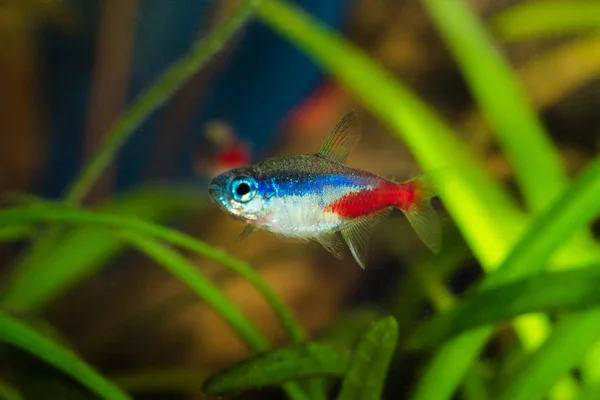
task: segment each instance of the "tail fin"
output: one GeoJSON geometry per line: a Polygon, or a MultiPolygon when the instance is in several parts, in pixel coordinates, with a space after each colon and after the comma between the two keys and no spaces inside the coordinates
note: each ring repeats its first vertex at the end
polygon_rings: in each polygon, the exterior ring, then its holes
{"type": "Polygon", "coordinates": [[[436,194],[436,183],[435,176],[430,174],[425,174],[408,181],[414,184],[414,199],[408,208],[402,209],[411,225],[420,239],[435,253],[438,253],[441,247],[441,227],[439,219],[435,210],[431,205],[430,201],[436,194]]]}

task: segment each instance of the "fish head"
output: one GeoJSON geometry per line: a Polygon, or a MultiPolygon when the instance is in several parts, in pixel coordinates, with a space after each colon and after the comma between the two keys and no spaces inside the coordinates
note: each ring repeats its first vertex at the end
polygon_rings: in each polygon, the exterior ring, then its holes
{"type": "Polygon", "coordinates": [[[245,222],[250,223],[259,219],[267,213],[269,202],[269,194],[268,184],[262,181],[251,168],[238,168],[223,173],[213,178],[209,186],[209,193],[211,198],[219,207],[232,216],[245,222]]]}

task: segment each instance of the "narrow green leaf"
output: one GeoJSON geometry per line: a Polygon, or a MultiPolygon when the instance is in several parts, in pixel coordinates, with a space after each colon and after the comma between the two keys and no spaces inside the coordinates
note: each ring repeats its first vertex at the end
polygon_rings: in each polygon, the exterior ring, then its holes
{"type": "MultiPolygon", "coordinates": [[[[498,269],[484,280],[479,289],[484,290],[524,277],[534,275],[542,271],[553,252],[572,235],[595,218],[600,211],[600,158],[596,158],[585,170],[525,234],[498,269]]],[[[462,334],[446,343],[436,354],[420,381],[414,398],[420,400],[451,398],[462,378],[493,331],[492,327],[486,326],[462,334]]]]}
{"type": "Polygon", "coordinates": [[[29,238],[34,235],[35,231],[33,227],[25,225],[20,226],[16,226],[4,227],[0,228],[0,242],[14,242],[29,238]]]}
{"type": "Polygon", "coordinates": [[[595,383],[585,387],[581,394],[578,400],[596,400],[598,396],[598,393],[600,393],[600,384],[596,383],[595,383]]]}
{"type": "MultiPolygon", "coordinates": [[[[99,225],[106,227],[135,230],[159,238],[195,252],[219,263],[235,271],[247,279],[265,298],[273,308],[284,328],[293,340],[298,341],[302,340],[304,334],[302,328],[293,315],[281,300],[273,291],[250,266],[223,253],[202,242],[180,233],[139,219],[118,215],[106,215],[83,211],[48,207],[43,209],[22,208],[0,211],[0,224],[21,223],[25,221],[55,221],[99,225]]],[[[303,399],[304,396],[298,387],[291,385],[285,387],[292,399],[303,399]]],[[[103,235],[108,235],[106,239],[122,247],[121,238],[117,237],[114,232],[103,232],[103,235]]],[[[30,276],[21,279],[23,289],[16,292],[23,296],[28,296],[26,283],[35,277],[30,276]]],[[[260,344],[261,339],[251,330],[244,333],[256,344],[260,344]]],[[[320,388],[315,385],[311,387],[311,393],[320,388]]],[[[8,296],[7,304],[12,304],[10,300],[15,297],[8,296]]],[[[81,245],[89,245],[88,240],[83,240],[81,245]]],[[[31,270],[40,269],[38,265],[31,270]]],[[[41,282],[41,286],[49,283],[41,282]]],[[[92,244],[99,245],[92,240],[92,244]]],[[[81,272],[75,269],[76,274],[81,272]]],[[[46,289],[45,295],[49,294],[46,289]]]]}
{"type": "Polygon", "coordinates": [[[243,314],[231,302],[214,283],[203,275],[186,259],[174,251],[156,241],[133,232],[124,232],[120,235],[129,243],[163,267],[199,296],[219,314],[240,336],[253,350],[261,351],[268,349],[268,344],[265,338],[243,314]]]}
{"type": "MultiPolygon", "coordinates": [[[[84,226],[64,231],[65,235],[43,251],[24,259],[16,270],[11,273],[9,281],[3,283],[4,289],[1,294],[4,306],[19,309],[40,309],[82,279],[92,274],[103,265],[114,258],[124,249],[124,245],[119,237],[103,228],[84,226]]],[[[104,209],[117,214],[132,216],[154,220],[162,220],[193,209],[198,201],[198,196],[177,190],[152,189],[135,191],[104,206],[104,209]]],[[[40,205],[33,207],[19,207],[24,214],[39,215],[51,210],[51,205],[40,205]]],[[[5,230],[7,225],[3,224],[5,230]]]]}
{"type": "Polygon", "coordinates": [[[356,343],[362,334],[377,320],[383,317],[382,310],[374,308],[358,308],[350,310],[340,315],[326,326],[319,336],[322,341],[332,343],[339,345],[350,346],[356,343]]]}
{"type": "Polygon", "coordinates": [[[69,350],[60,346],[13,318],[3,312],[0,312],[0,341],[15,346],[36,356],[66,373],[93,392],[105,399],[110,400],[126,400],[130,397],[124,393],[104,378],[69,350]]]}
{"type": "Polygon", "coordinates": [[[510,8],[496,15],[492,20],[492,26],[499,37],[509,41],[550,37],[562,37],[569,34],[584,33],[600,29],[600,5],[597,1],[581,0],[562,1],[546,0],[544,1],[524,2],[510,8]]]}
{"type": "Polygon", "coordinates": [[[21,393],[15,388],[7,383],[7,382],[1,379],[0,380],[0,400],[23,400],[21,393]]]}
{"type": "Polygon", "coordinates": [[[123,372],[111,376],[111,380],[130,393],[135,394],[151,394],[162,393],[189,394],[202,394],[202,386],[209,373],[207,370],[187,368],[169,368],[167,369],[148,369],[123,372]]]}
{"type": "Polygon", "coordinates": [[[585,167],[581,173],[544,213],[540,215],[515,246],[497,271],[491,274],[480,288],[484,289],[522,277],[535,275],[543,271],[549,258],[562,244],[566,242],[578,231],[589,225],[600,213],[600,162],[600,157],[597,157],[585,167]]]}
{"type": "Polygon", "coordinates": [[[204,387],[204,392],[209,395],[221,395],[276,385],[291,381],[303,380],[308,378],[328,376],[337,377],[342,375],[346,372],[350,359],[350,353],[326,344],[314,343],[302,344],[284,347],[258,355],[226,369],[208,379],[204,387]]]}
{"type": "Polygon", "coordinates": [[[484,379],[484,377],[481,371],[483,369],[481,365],[474,364],[467,374],[463,383],[461,392],[464,397],[464,400],[491,400],[492,398],[489,392],[491,385],[489,384],[489,380],[484,379]]]}
{"type": "MultiPolygon", "coordinates": [[[[182,233],[136,218],[127,216],[60,208],[30,209],[26,207],[0,210],[0,225],[20,224],[43,221],[52,222],[52,221],[79,224],[93,225],[122,230],[130,230],[157,238],[189,250],[218,263],[234,271],[247,279],[266,300],[270,304],[285,330],[293,341],[298,342],[302,341],[304,337],[303,329],[289,309],[270,287],[251,266],[220,251],[203,242],[182,233]]],[[[32,274],[31,281],[23,278],[22,292],[13,290],[12,296],[6,296],[6,302],[11,303],[15,297],[27,296],[26,282],[36,282],[32,274]]],[[[45,272],[42,267],[47,264],[37,265],[36,270],[41,274],[45,272]]],[[[114,232],[107,232],[108,235],[116,236],[114,232]]],[[[113,240],[121,240],[117,238],[113,240]]]]}
{"type": "Polygon", "coordinates": [[[348,371],[344,378],[338,400],[381,400],[383,393],[388,369],[394,354],[398,339],[398,326],[396,320],[392,317],[387,317],[373,324],[373,325],[361,339],[352,358],[348,371]]]}
{"type": "MultiPolygon", "coordinates": [[[[482,24],[470,9],[466,1],[424,0],[426,6],[460,66],[473,94],[493,128],[497,137],[513,167],[517,181],[528,205],[534,212],[539,213],[565,188],[567,179],[559,154],[555,150],[534,110],[507,62],[502,57],[488,36],[482,24]]],[[[541,316],[517,320],[515,327],[526,348],[532,349],[538,346],[548,334],[548,322],[541,316]]],[[[572,243],[591,255],[599,256],[598,249],[589,233],[584,231],[576,235],[572,243]]]]}
{"type": "Polygon", "coordinates": [[[541,123],[507,62],[501,56],[489,38],[482,24],[469,8],[467,1],[425,0],[423,1],[458,63],[471,90],[479,105],[494,128],[497,137],[512,165],[518,182],[530,207],[536,211],[543,210],[566,185],[567,179],[559,156],[553,147],[541,123]]]}
{"type": "Polygon", "coordinates": [[[541,311],[554,311],[558,310],[571,311],[600,307],[600,263],[596,266],[570,271],[545,274],[503,285],[474,294],[450,311],[439,315],[422,326],[413,336],[409,346],[417,348],[436,345],[452,336],[462,332],[482,325],[493,324],[508,320],[522,314],[541,311]]]}
{"type": "Polygon", "coordinates": [[[487,326],[473,330],[468,331],[447,342],[444,346],[437,348],[433,358],[422,375],[411,399],[418,400],[431,400],[450,399],[466,375],[469,369],[477,358],[481,350],[493,332],[493,327],[487,326]]]}
{"type": "Polygon", "coordinates": [[[553,330],[551,335],[539,350],[535,352],[529,364],[516,377],[500,397],[500,400],[533,400],[542,399],[560,377],[567,373],[579,363],[589,350],[600,338],[600,330],[598,322],[600,318],[600,309],[571,316],[561,321],[553,330]]]}
{"type": "MultiPolygon", "coordinates": [[[[257,329],[231,302],[214,283],[197,271],[191,263],[174,251],[154,240],[133,232],[123,232],[122,237],[152,259],[161,265],[203,299],[228,323],[253,350],[262,351],[269,349],[269,345],[265,338],[257,329]]],[[[298,386],[289,383],[284,388],[292,400],[305,400],[306,396],[298,386]]]]}

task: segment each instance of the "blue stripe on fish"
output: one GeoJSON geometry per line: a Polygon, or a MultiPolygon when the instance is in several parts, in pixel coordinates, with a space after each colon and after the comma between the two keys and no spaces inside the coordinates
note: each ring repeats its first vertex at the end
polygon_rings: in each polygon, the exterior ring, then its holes
{"type": "Polygon", "coordinates": [[[366,189],[372,186],[372,182],[364,177],[356,175],[328,174],[294,174],[295,176],[287,176],[283,177],[277,176],[270,178],[269,182],[272,186],[273,190],[277,196],[298,196],[302,197],[308,195],[320,194],[325,190],[334,190],[342,192],[349,190],[359,190],[362,188],[366,189]]]}

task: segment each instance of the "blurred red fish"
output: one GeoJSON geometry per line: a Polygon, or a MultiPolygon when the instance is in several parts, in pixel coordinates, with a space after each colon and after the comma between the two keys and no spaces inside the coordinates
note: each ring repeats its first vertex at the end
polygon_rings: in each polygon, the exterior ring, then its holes
{"type": "Polygon", "coordinates": [[[238,137],[230,126],[222,121],[212,121],[206,124],[204,140],[203,145],[200,150],[199,159],[197,166],[197,173],[202,176],[211,177],[227,170],[244,166],[249,164],[251,160],[251,151],[250,146],[238,137]]]}

